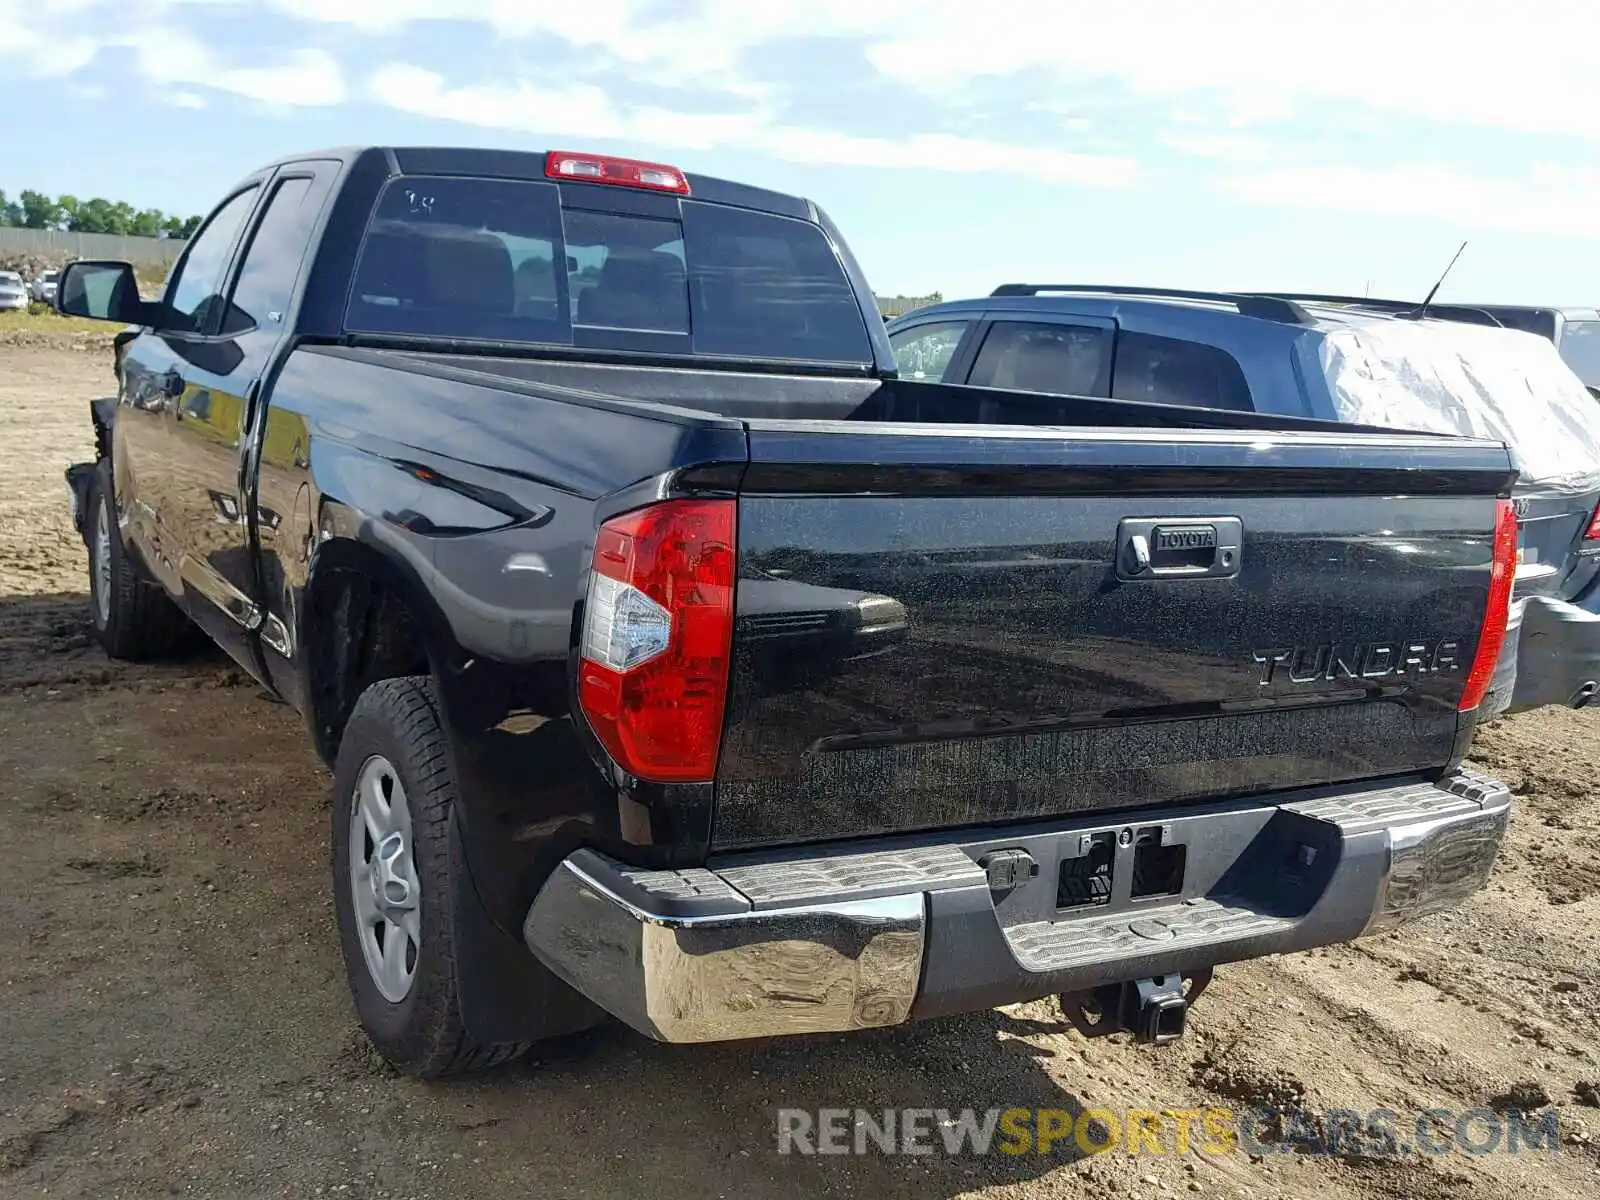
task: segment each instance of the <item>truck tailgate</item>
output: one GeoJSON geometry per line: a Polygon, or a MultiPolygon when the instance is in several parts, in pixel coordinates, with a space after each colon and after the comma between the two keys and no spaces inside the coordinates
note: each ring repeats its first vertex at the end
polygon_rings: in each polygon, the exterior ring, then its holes
{"type": "Polygon", "coordinates": [[[730,849],[1108,810],[1441,769],[1455,756],[1462,715],[1456,710],[1479,638],[1490,576],[1497,496],[1508,495],[1515,474],[1501,445],[1433,436],[949,427],[750,422],[750,464],[740,489],[733,675],[715,793],[713,848],[730,849]]]}

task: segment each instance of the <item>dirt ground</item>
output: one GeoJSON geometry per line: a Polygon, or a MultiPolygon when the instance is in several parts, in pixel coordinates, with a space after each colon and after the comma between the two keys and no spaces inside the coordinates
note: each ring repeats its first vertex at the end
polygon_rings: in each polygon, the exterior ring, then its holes
{"type": "Polygon", "coordinates": [[[849,1196],[1120,1197],[1570,1197],[1600,1194],[1600,811],[1590,782],[1600,758],[1600,714],[1541,711],[1482,733],[1475,759],[1514,785],[1519,806],[1492,885],[1462,910],[1354,946],[1225,968],[1192,1014],[1188,1038],[1161,1048],[1079,1037],[1051,1001],[862,1036],[700,1048],[661,1046],[608,1027],[471,1082],[427,1085],[394,1076],[367,1050],[346,995],[327,884],[327,780],[296,717],[216,655],[152,668],[110,663],[88,637],[84,551],[72,531],[61,468],[91,450],[85,403],[110,383],[104,352],[0,345],[0,1022],[0,1196],[725,1197],[849,1196]],[[836,1107],[1250,1108],[1261,1104],[1413,1112],[1513,1104],[1558,1115],[1559,1153],[1407,1155],[1069,1154],[800,1157],[776,1153],[776,1109],[836,1107]]]}

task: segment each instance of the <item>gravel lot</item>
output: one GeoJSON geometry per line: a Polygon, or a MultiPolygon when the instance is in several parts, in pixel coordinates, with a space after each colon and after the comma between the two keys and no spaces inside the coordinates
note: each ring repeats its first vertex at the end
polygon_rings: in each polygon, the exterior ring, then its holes
{"type": "Polygon", "coordinates": [[[1502,723],[1479,737],[1476,761],[1514,785],[1520,803],[1491,887],[1462,910],[1355,946],[1225,968],[1193,1014],[1187,1040],[1161,1048],[1081,1039],[1046,1002],[864,1036],[703,1048],[657,1046],[619,1027],[597,1031],[474,1081],[430,1086],[393,1076],[366,1048],[346,996],[327,885],[327,780],[297,719],[219,656],[148,668],[109,663],[88,637],[83,548],[72,532],[61,468],[91,451],[86,402],[111,384],[104,351],[0,344],[0,817],[0,1196],[87,1196],[638,1197],[916,1196],[1519,1197],[1600,1196],[1600,1108],[1600,1012],[1600,811],[1590,782],[1600,761],[1600,714],[1543,711],[1502,723]],[[1189,1155],[1053,1155],[798,1157],[775,1153],[778,1107],[1177,1108],[1296,1103],[1319,1109],[1463,1110],[1503,1100],[1515,1087],[1521,1104],[1554,1108],[1563,1131],[1560,1152],[1406,1157],[1189,1155]]]}

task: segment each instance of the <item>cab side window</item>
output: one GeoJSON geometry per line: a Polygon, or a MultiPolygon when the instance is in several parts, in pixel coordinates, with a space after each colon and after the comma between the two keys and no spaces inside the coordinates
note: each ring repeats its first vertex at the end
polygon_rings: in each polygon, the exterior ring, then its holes
{"type": "Polygon", "coordinates": [[[166,296],[171,322],[177,329],[202,332],[222,301],[221,292],[233,245],[240,229],[254,206],[259,188],[254,184],[225,201],[214,213],[188,248],[184,259],[168,286],[166,296]]]}

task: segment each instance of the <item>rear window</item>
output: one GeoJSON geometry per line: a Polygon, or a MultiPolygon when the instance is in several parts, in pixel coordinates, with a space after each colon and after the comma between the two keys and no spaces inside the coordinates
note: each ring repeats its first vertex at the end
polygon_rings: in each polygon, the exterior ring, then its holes
{"type": "Polygon", "coordinates": [[[363,243],[346,316],[347,330],[478,340],[519,341],[719,356],[870,364],[872,350],[853,290],[822,229],[807,222],[685,199],[671,216],[563,208],[557,185],[524,181],[411,176],[388,183],[363,243]]]}
{"type": "Polygon", "coordinates": [[[1592,389],[1600,388],[1600,320],[1577,320],[1565,322],[1559,349],[1560,355],[1585,385],[1592,389]]]}

